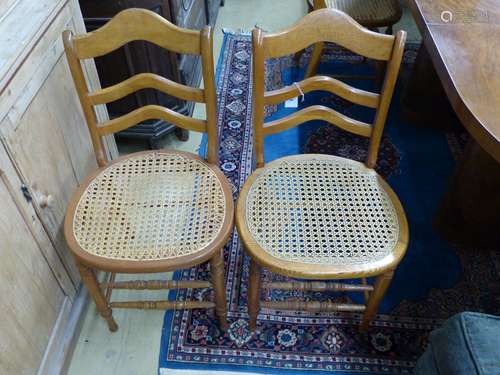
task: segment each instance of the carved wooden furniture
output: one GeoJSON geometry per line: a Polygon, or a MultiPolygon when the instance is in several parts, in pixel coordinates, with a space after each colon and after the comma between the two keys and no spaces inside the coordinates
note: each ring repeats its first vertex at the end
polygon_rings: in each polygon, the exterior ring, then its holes
{"type": "Polygon", "coordinates": [[[118,328],[112,316],[112,308],[170,309],[215,308],[222,328],[227,328],[227,311],[224,284],[224,272],[222,248],[231,233],[233,218],[233,205],[231,188],[217,165],[216,97],[214,79],[211,30],[208,25],[200,32],[177,27],[153,12],[142,9],[129,9],[121,12],[101,28],[91,33],[75,36],[69,31],[64,33],[65,50],[90,131],[99,168],[84,181],[72,197],[65,220],[65,237],[74,255],[83,280],[111,331],[118,328]],[[80,60],[106,54],[133,40],[146,40],[163,48],[180,53],[201,55],[205,86],[204,90],[185,86],[153,74],[138,74],[118,84],[95,91],[90,91],[82,74],[80,60]],[[104,156],[101,142],[102,136],[125,129],[139,122],[159,118],[183,128],[209,134],[207,162],[192,154],[165,150],[134,153],[109,163],[104,156]],[[183,99],[206,104],[207,120],[194,119],[157,105],[147,105],[113,120],[97,123],[92,106],[107,103],[144,88],[152,88],[183,99]],[[112,302],[111,297],[113,289],[207,288],[214,287],[215,303],[208,301],[126,301],[112,302]],[[151,273],[171,271],[196,265],[210,260],[212,282],[139,281],[127,282],[115,282],[115,273],[151,273]],[[94,269],[112,272],[111,281],[102,284],[98,283],[94,269]]]}
{"type": "MultiPolygon", "coordinates": [[[[435,220],[435,224],[441,234],[451,241],[464,243],[475,246],[499,247],[500,237],[498,229],[500,222],[500,198],[498,193],[500,186],[500,67],[498,61],[498,52],[500,48],[500,9],[497,2],[485,0],[453,2],[438,0],[411,0],[409,4],[417,24],[423,36],[424,52],[428,53],[453,109],[463,125],[472,137],[435,220]]],[[[415,107],[417,111],[428,112],[428,107],[415,107]]],[[[433,68],[428,64],[423,69],[428,70],[433,68]]],[[[436,110],[431,116],[436,116],[436,110]]]]}
{"type": "Polygon", "coordinates": [[[395,269],[405,253],[408,241],[408,226],[402,206],[392,189],[374,170],[383,129],[401,61],[406,35],[402,30],[395,37],[376,33],[362,27],[344,13],[330,9],[322,9],[309,14],[288,30],[267,35],[260,29],[253,30],[253,76],[254,82],[253,105],[255,147],[257,168],[242,188],[237,204],[236,223],[241,240],[251,258],[248,298],[248,310],[250,317],[250,329],[254,330],[260,306],[273,309],[303,309],[311,311],[351,311],[364,312],[361,329],[367,328],[390,282],[395,269]],[[313,43],[334,42],[363,56],[388,62],[388,66],[381,93],[377,94],[356,89],[331,77],[316,76],[274,91],[265,92],[264,71],[264,59],[289,55],[313,43]],[[314,119],[321,119],[352,133],[371,138],[366,164],[334,156],[312,154],[286,157],[264,164],[263,137],[314,119]],[[328,91],[354,103],[376,109],[374,124],[364,123],[345,116],[327,107],[314,105],[272,122],[264,123],[264,106],[278,103],[314,90],[328,91]],[[366,304],[340,304],[329,302],[305,302],[299,301],[259,302],[260,287],[267,288],[325,291],[364,291],[366,304]],[[361,278],[362,283],[357,285],[338,283],[311,282],[271,283],[260,285],[261,266],[281,275],[302,279],[323,280],[361,278]],[[377,276],[374,286],[368,285],[365,277],[377,276]]]}
{"type": "MultiPolygon", "coordinates": [[[[66,59],[63,55],[62,31],[69,28],[80,34],[85,31],[77,0],[0,0],[0,192],[0,313],[2,320],[0,327],[1,345],[0,374],[58,374],[71,348],[71,340],[82,305],[83,293],[79,293],[80,276],[64,240],[63,225],[66,208],[72,192],[95,166],[91,142],[66,59]]],[[[85,61],[82,68],[92,89],[99,88],[95,67],[91,61],[85,61]]],[[[107,138],[108,153],[112,158],[116,153],[114,140],[107,138]]],[[[107,120],[107,113],[100,107],[97,116],[101,122],[107,120]]]]}
{"type": "MultiPolygon", "coordinates": [[[[314,10],[325,8],[334,9],[342,11],[349,15],[356,21],[363,26],[371,29],[375,29],[381,27],[387,27],[386,34],[393,34],[392,26],[401,19],[402,14],[402,10],[398,0],[308,0],[309,8],[314,10]]],[[[323,44],[319,43],[314,47],[308,67],[305,74],[306,78],[314,75],[319,64],[323,48],[323,44]]]]}
{"type": "MultiPolygon", "coordinates": [[[[201,64],[200,57],[195,55],[178,54],[162,49],[155,45],[142,41],[134,41],[109,54],[95,59],[102,86],[109,86],[122,81],[137,73],[154,73],[175,81],[194,87],[199,85],[201,78],[201,64]]],[[[130,8],[143,8],[153,11],[169,21],[181,27],[199,30],[206,24],[214,25],[219,7],[219,1],[179,0],[128,0],[118,1],[80,0],[80,4],[88,32],[95,30],[102,26],[122,10],[130,8]]],[[[153,90],[142,90],[131,95],[107,105],[111,118],[120,116],[144,105],[151,104],[158,104],[188,115],[192,114],[194,103],[166,95],[161,92],[153,90]]],[[[150,120],[118,133],[119,138],[146,139],[154,150],[159,147],[159,140],[164,136],[174,130],[179,139],[188,140],[189,132],[162,120],[150,120]]]]}
{"type": "MultiPolygon", "coordinates": [[[[137,73],[153,73],[178,82],[180,77],[176,55],[172,52],[162,49],[155,45],[141,41],[134,41],[106,55],[96,58],[95,62],[99,73],[100,81],[103,86],[110,86],[126,79],[137,73]]],[[[101,27],[123,9],[138,7],[146,8],[157,13],[166,19],[171,20],[170,6],[169,1],[144,0],[111,1],[89,0],[80,0],[80,5],[88,33],[101,27]]],[[[178,111],[186,104],[182,101],[154,90],[142,90],[119,100],[108,104],[107,108],[111,118],[118,117],[144,105],[151,104],[158,104],[178,111]]],[[[121,138],[144,139],[148,141],[151,148],[155,149],[159,147],[159,140],[167,134],[175,130],[179,139],[188,140],[188,132],[162,120],[155,119],[142,123],[118,133],[117,137],[121,138]]],[[[187,107],[184,112],[187,114],[187,107]]]]}

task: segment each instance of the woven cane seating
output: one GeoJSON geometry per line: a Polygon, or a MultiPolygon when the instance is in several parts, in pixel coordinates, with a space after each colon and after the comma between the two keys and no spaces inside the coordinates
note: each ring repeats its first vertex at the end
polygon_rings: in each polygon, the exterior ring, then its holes
{"type": "Polygon", "coordinates": [[[112,315],[112,308],[167,309],[215,309],[222,331],[228,327],[224,275],[223,247],[232,233],[234,210],[232,190],[229,183],[218,167],[217,105],[213,61],[213,35],[209,25],[198,31],[179,28],[152,11],[130,8],[119,13],[98,30],[82,35],[74,35],[68,30],[63,33],[65,53],[90,133],[98,168],[83,181],[73,195],[68,205],[64,226],[66,242],[73,254],[82,279],[95,303],[97,310],[106,321],[111,332],[119,328],[112,315]],[[204,89],[186,86],[152,73],[140,73],[114,85],[91,91],[87,84],[80,60],[106,55],[134,40],[143,40],[180,54],[199,55],[201,59],[204,89]],[[182,129],[206,133],[208,142],[206,161],[193,154],[177,151],[146,151],[123,156],[113,161],[108,160],[103,138],[145,121],[155,119],[166,121],[182,129]],[[185,101],[205,103],[206,119],[194,119],[159,105],[145,105],[112,120],[96,118],[95,107],[121,99],[142,89],[153,89],[185,101]],[[213,288],[213,300],[183,300],[117,301],[111,298],[114,289],[153,290],[183,288],[213,288]],[[162,273],[189,268],[206,262],[210,263],[211,280],[175,281],[164,278],[156,280],[119,280],[120,273],[162,273]],[[106,280],[100,283],[95,275],[97,270],[108,272],[106,280]]]}
{"type": "Polygon", "coordinates": [[[112,164],[100,172],[85,187],[76,207],[73,220],[73,232],[77,243],[82,250],[94,256],[117,260],[143,261],[148,260],[165,260],[194,254],[212,244],[223,227],[226,214],[226,196],[217,172],[206,163],[190,155],[161,151],[154,151],[131,155],[112,164]]]}
{"type": "Polygon", "coordinates": [[[324,313],[346,311],[364,313],[359,329],[366,330],[374,316],[397,266],[405,254],[408,242],[408,226],[402,205],[390,187],[374,170],[386,118],[400,67],[406,34],[401,30],[395,36],[376,33],[361,26],[343,12],[331,9],[320,9],[310,13],[287,30],[267,35],[262,29],[253,29],[253,130],[257,168],[246,181],[239,194],[235,219],[241,241],[251,259],[249,276],[248,299],[249,329],[255,330],[260,307],[276,310],[304,310],[324,313]],[[380,94],[358,89],[329,76],[314,76],[272,91],[265,91],[265,59],[291,55],[309,45],[324,41],[335,43],[364,57],[387,62],[387,69],[380,94]],[[265,163],[264,137],[281,132],[311,120],[320,120],[349,132],[370,139],[366,162],[362,163],[336,156],[312,154],[288,156],[265,163]],[[323,105],[312,105],[281,118],[265,122],[265,106],[273,105],[316,90],[325,91],[356,104],[375,109],[374,123],[367,123],[347,116],[323,105]],[[300,301],[295,298],[283,301],[260,301],[260,288],[299,291],[363,292],[365,303],[339,303],[328,301],[300,301]],[[261,282],[261,267],[283,276],[306,280],[261,282]],[[359,279],[360,283],[339,283],[332,280],[359,279]],[[375,277],[374,285],[369,284],[366,277],[375,277]]]}
{"type": "Polygon", "coordinates": [[[375,263],[393,257],[399,235],[399,223],[396,210],[385,185],[380,183],[380,178],[373,170],[358,162],[334,156],[322,155],[301,155],[282,158],[269,163],[261,170],[253,182],[246,196],[246,222],[249,233],[262,250],[271,256],[288,262],[339,267],[375,263]]]}

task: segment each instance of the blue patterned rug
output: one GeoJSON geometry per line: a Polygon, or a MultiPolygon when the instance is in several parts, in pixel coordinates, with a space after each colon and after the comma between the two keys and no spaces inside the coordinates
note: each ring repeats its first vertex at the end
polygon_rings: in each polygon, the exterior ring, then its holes
{"type": "MultiPolygon", "coordinates": [[[[500,255],[484,249],[465,249],[452,246],[439,238],[431,228],[432,217],[466,138],[461,131],[447,134],[428,128],[416,128],[399,120],[399,96],[401,91],[399,86],[394,97],[379,158],[378,171],[385,177],[401,199],[409,218],[411,241],[407,254],[397,270],[394,280],[368,333],[360,335],[358,328],[361,316],[354,313],[315,314],[299,312],[260,311],[258,332],[253,336],[249,333],[246,306],[247,282],[249,263],[235,233],[225,248],[226,286],[229,308],[230,329],[225,333],[220,331],[212,312],[203,310],[166,312],[163,329],[159,366],[159,374],[169,374],[169,369],[216,370],[290,374],[315,371],[319,373],[410,374],[417,359],[425,348],[429,332],[455,313],[466,310],[500,313],[500,255]]],[[[238,35],[226,33],[217,70],[218,86],[221,168],[231,182],[235,196],[252,170],[251,103],[251,41],[248,35],[238,35]]],[[[312,122],[265,139],[266,160],[302,152],[317,152],[335,154],[360,160],[366,155],[366,141],[320,122],[312,122]]],[[[267,62],[267,84],[270,88],[300,80],[308,57],[307,52],[297,66],[291,57],[267,62]]],[[[331,48],[322,61],[321,70],[349,74],[366,74],[372,68],[369,64],[338,48],[331,48]]],[[[308,93],[300,106],[321,103],[366,121],[374,114],[325,93],[308,93]]],[[[348,294],[325,294],[271,291],[261,297],[275,300],[298,298],[361,302],[359,296],[348,294]]],[[[207,265],[176,273],[178,279],[208,278],[207,265]]],[[[170,299],[210,298],[209,290],[171,292],[170,299]]],[[[267,109],[271,119],[282,117],[298,109],[286,109],[281,106],[267,109]]],[[[405,69],[409,69],[417,48],[410,45],[405,54],[405,69]]],[[[277,277],[265,272],[263,278],[269,279],[277,277]]],[[[370,81],[363,80],[358,86],[370,85],[370,81]]]]}

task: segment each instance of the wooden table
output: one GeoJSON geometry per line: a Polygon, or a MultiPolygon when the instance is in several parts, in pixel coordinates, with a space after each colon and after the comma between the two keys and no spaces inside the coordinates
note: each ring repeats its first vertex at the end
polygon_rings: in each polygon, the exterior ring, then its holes
{"type": "Polygon", "coordinates": [[[456,114],[473,139],[467,147],[463,159],[456,172],[449,190],[444,197],[434,223],[443,235],[454,242],[466,242],[470,244],[500,247],[500,75],[500,2],[496,0],[410,0],[409,3],[415,19],[423,37],[423,45],[430,58],[448,98],[456,114]]]}
{"type": "Polygon", "coordinates": [[[424,44],[428,51],[449,99],[455,111],[466,128],[483,149],[500,163],[500,2],[496,0],[409,0],[413,15],[422,34],[424,44]]]}

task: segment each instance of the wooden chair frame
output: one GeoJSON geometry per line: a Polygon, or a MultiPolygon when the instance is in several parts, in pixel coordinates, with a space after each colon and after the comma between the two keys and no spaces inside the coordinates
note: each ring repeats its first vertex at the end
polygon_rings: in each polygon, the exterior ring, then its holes
{"type": "Polygon", "coordinates": [[[248,179],[240,193],[236,211],[236,223],[240,237],[251,259],[248,299],[248,309],[250,317],[250,329],[254,330],[260,306],[278,309],[304,309],[312,311],[365,311],[361,329],[365,330],[376,312],[379,304],[391,280],[394,271],[406,251],[408,240],[408,226],[403,208],[396,195],[379,175],[379,182],[388,194],[396,210],[400,225],[399,237],[392,258],[376,264],[351,266],[312,265],[292,262],[275,258],[262,249],[253,238],[246,224],[246,200],[253,182],[264,171],[264,137],[287,129],[310,120],[323,120],[342,129],[358,135],[370,138],[368,154],[365,164],[370,170],[375,167],[379,146],[402,59],[406,34],[403,30],[394,36],[375,33],[361,26],[343,12],[330,9],[323,9],[312,12],[285,31],[265,35],[261,29],[253,29],[253,95],[254,139],[257,169],[248,179]],[[357,89],[333,78],[324,76],[314,76],[289,86],[269,92],[265,92],[265,59],[290,55],[307,46],[319,42],[333,42],[363,56],[387,62],[387,69],[380,94],[357,89]],[[290,277],[306,279],[336,279],[359,278],[363,281],[361,285],[315,282],[267,283],[264,288],[325,291],[330,290],[364,292],[366,305],[341,304],[313,302],[271,302],[259,303],[261,267],[265,267],[276,273],[290,277]],[[316,105],[303,109],[283,118],[266,123],[264,109],[266,105],[275,104],[314,90],[328,91],[354,103],[376,109],[374,124],[369,124],[355,120],[324,106],[316,105]],[[375,286],[368,285],[365,278],[377,275],[375,286]]]}
{"type": "Polygon", "coordinates": [[[69,204],[65,221],[65,237],[74,254],[83,280],[95,302],[99,312],[106,320],[111,331],[115,331],[118,327],[112,316],[112,308],[171,309],[215,308],[222,330],[227,328],[227,311],[224,278],[224,266],[222,250],[232,231],[234,210],[232,194],[228,181],[218,167],[217,101],[214,79],[213,54],[213,34],[210,27],[206,26],[200,31],[179,28],[155,13],[144,9],[127,9],[118,14],[104,26],[93,32],[76,36],[67,30],[62,34],[66,55],[88,126],[99,169],[89,176],[75,193],[69,204]],[[90,254],[80,247],[73,234],[72,221],[80,196],[91,181],[107,167],[128,157],[123,157],[109,163],[105,156],[102,137],[123,130],[147,119],[162,119],[184,129],[208,133],[207,161],[203,161],[197,155],[173,151],[172,152],[201,162],[214,171],[222,186],[225,198],[226,215],[219,235],[207,246],[194,254],[172,259],[153,261],[132,261],[104,258],[90,254]],[[134,40],[144,40],[177,53],[201,55],[203,69],[204,89],[189,87],[151,73],[138,74],[118,84],[91,92],[85,79],[80,60],[102,56],[134,40]],[[158,105],[146,105],[120,117],[98,124],[93,106],[109,103],[144,88],[151,88],[182,99],[206,104],[206,121],[188,117],[158,105]],[[202,288],[213,287],[215,291],[215,303],[204,301],[133,301],[111,302],[112,289],[143,289],[202,288]],[[161,280],[116,282],[115,273],[149,273],[166,272],[190,267],[210,260],[212,276],[212,281],[167,281],[161,280]],[[111,272],[110,280],[103,283],[98,282],[94,269],[111,272]]]}
{"type": "MultiPolygon", "coordinates": [[[[320,62],[324,47],[324,42],[315,43],[305,75],[306,78],[315,75],[320,62]]],[[[381,23],[366,22],[360,24],[364,27],[374,30],[380,27],[387,27],[386,34],[391,35],[393,34],[393,25],[399,21],[402,15],[402,10],[392,19],[388,19],[381,23]]],[[[375,77],[365,77],[361,76],[349,77],[347,78],[369,79],[374,78],[378,86],[380,86],[385,68],[385,64],[377,60],[376,65],[376,73],[375,77]]],[[[308,0],[308,4],[310,11],[322,9],[327,9],[327,5],[325,0],[308,0]]],[[[297,61],[303,53],[301,50],[297,55],[297,61]]]]}

